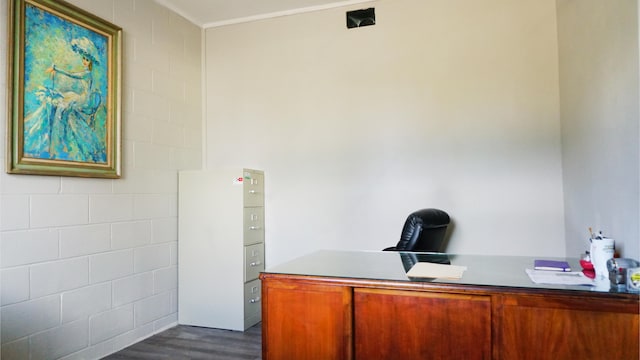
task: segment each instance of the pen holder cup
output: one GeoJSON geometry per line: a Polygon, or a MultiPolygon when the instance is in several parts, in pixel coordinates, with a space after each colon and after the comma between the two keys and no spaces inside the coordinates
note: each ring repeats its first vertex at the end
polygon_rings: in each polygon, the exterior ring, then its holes
{"type": "Polygon", "coordinates": [[[595,272],[597,278],[609,278],[609,272],[607,266],[607,260],[614,258],[614,252],[615,244],[614,239],[608,238],[600,238],[598,239],[591,239],[591,245],[590,250],[591,262],[593,263],[595,272]]]}

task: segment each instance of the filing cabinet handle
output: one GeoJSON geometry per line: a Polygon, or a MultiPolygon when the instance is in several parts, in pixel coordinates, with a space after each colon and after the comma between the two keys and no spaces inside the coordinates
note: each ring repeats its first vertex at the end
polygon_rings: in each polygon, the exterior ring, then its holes
{"type": "Polygon", "coordinates": [[[260,265],[261,265],[261,262],[259,261],[254,262],[250,263],[250,266],[253,267],[260,265]]]}
{"type": "Polygon", "coordinates": [[[260,301],[261,300],[259,296],[258,297],[250,299],[249,302],[252,303],[256,303],[260,301]]]}
{"type": "Polygon", "coordinates": [[[249,193],[251,194],[255,194],[258,193],[254,190],[250,190],[249,193]]]}
{"type": "Polygon", "coordinates": [[[251,230],[259,230],[262,228],[259,226],[252,226],[248,228],[251,230]]]}

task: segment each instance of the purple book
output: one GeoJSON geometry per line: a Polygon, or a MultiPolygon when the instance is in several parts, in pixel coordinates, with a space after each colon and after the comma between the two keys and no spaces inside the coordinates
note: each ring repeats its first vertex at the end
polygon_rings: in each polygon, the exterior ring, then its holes
{"type": "Polygon", "coordinates": [[[537,270],[562,271],[565,272],[572,271],[567,261],[546,260],[534,260],[534,269],[537,270]]]}

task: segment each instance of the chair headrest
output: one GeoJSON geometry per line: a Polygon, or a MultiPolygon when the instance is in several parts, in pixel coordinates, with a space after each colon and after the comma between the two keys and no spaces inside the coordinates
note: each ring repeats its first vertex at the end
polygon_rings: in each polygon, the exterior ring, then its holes
{"type": "Polygon", "coordinates": [[[450,216],[446,212],[439,209],[431,208],[426,208],[414,212],[409,215],[409,217],[415,217],[420,219],[423,227],[436,227],[445,226],[450,223],[450,216]]]}

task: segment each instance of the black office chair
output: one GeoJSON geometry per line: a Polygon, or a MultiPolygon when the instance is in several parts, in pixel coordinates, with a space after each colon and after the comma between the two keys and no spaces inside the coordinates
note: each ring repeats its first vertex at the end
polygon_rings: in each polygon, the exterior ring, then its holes
{"type": "Polygon", "coordinates": [[[406,220],[402,231],[400,239],[396,246],[385,248],[384,251],[404,251],[427,252],[442,252],[447,228],[450,222],[450,216],[445,212],[438,209],[429,208],[416,211],[410,214],[406,220]]]}

